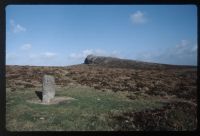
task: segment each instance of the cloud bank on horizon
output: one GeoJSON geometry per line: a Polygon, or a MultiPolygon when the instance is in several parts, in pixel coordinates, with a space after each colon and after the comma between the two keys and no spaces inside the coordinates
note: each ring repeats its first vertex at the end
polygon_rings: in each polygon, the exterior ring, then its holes
{"type": "Polygon", "coordinates": [[[168,64],[187,65],[197,65],[197,10],[195,6],[188,5],[164,6],[153,6],[148,5],[138,6],[109,6],[101,5],[97,6],[93,5],[89,6],[77,5],[72,6],[68,5],[64,6],[35,6],[37,5],[29,6],[26,5],[22,6],[17,5],[13,6],[8,6],[6,10],[6,65],[27,65],[50,66],[65,66],[83,63],[85,58],[90,54],[104,56],[109,56],[121,58],[168,64]]]}

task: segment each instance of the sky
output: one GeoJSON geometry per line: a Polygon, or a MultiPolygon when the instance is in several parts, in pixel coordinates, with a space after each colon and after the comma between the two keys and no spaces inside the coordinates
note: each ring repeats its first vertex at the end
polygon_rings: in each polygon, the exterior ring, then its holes
{"type": "Polygon", "coordinates": [[[197,7],[194,5],[10,5],[6,7],[6,65],[23,65],[46,66],[65,66],[79,64],[83,63],[85,58],[90,54],[101,56],[107,56],[150,62],[180,65],[197,65],[197,7]]]}

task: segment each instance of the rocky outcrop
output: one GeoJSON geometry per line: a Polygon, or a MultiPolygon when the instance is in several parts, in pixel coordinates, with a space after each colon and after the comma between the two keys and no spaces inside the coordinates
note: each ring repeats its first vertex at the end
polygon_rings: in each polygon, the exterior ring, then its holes
{"type": "Polygon", "coordinates": [[[98,56],[92,55],[88,55],[85,60],[85,64],[107,64],[116,63],[120,61],[121,59],[110,57],[98,56]]]}
{"type": "Polygon", "coordinates": [[[121,68],[125,68],[142,69],[157,69],[174,68],[193,68],[193,66],[188,66],[172,65],[165,64],[153,63],[140,61],[124,59],[116,58],[112,57],[98,56],[92,55],[88,55],[85,60],[84,63],[87,64],[92,64],[106,67],[121,68]]]}

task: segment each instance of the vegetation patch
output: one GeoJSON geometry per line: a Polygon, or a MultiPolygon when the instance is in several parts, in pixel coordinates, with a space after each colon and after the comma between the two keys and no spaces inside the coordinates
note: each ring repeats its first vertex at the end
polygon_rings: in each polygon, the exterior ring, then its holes
{"type": "Polygon", "coordinates": [[[88,130],[93,131],[98,130],[102,131],[107,130],[115,130],[112,125],[114,120],[110,116],[111,113],[115,114],[115,113],[119,114],[125,111],[140,111],[146,108],[154,109],[155,108],[162,107],[162,104],[156,101],[150,101],[143,99],[134,100],[130,100],[126,95],[126,94],[109,91],[102,92],[102,91],[87,87],[81,86],[77,87],[65,88],[57,88],[57,93],[55,97],[63,96],[67,97],[71,97],[76,99],[75,101],[65,102],[60,103],[52,105],[44,105],[33,103],[28,102],[28,100],[33,99],[39,99],[35,93],[34,89],[28,89],[24,90],[18,89],[14,92],[8,90],[7,101],[8,101],[6,110],[7,108],[6,126],[9,131],[49,131],[53,130],[64,131],[76,131],[78,130],[83,131],[88,130]]]}
{"type": "Polygon", "coordinates": [[[184,131],[188,130],[193,131],[197,128],[197,113],[196,108],[195,106],[188,103],[182,102],[170,102],[172,103],[167,103],[166,105],[159,109],[152,109],[154,110],[145,109],[144,111],[134,112],[136,111],[128,112],[124,112],[123,114],[116,116],[111,116],[116,120],[115,129],[119,130],[123,130],[144,131],[172,131],[184,131]]]}
{"type": "Polygon", "coordinates": [[[98,130],[108,131],[113,130],[179,130],[195,130],[197,122],[197,69],[194,67],[177,67],[153,69],[149,66],[144,69],[137,68],[135,69],[126,67],[122,68],[112,67],[105,67],[93,64],[82,64],[65,67],[51,67],[29,66],[6,66],[6,128],[11,131],[78,131],[76,130],[84,131],[89,130],[93,131],[98,130]],[[41,96],[37,92],[41,92],[42,84],[42,77],[46,74],[51,75],[55,77],[56,89],[56,94],[55,98],[73,98],[76,100],[67,100],[48,105],[41,104],[41,96]],[[35,103],[30,103],[30,101],[38,101],[35,103]]]}

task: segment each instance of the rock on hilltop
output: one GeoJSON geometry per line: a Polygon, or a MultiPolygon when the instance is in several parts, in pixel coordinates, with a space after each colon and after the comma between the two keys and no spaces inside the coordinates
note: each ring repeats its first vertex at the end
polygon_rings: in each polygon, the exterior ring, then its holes
{"type": "Polygon", "coordinates": [[[107,67],[122,68],[126,68],[143,69],[157,69],[174,68],[196,68],[193,66],[173,65],[165,64],[153,63],[140,61],[125,59],[116,58],[112,57],[98,56],[92,55],[88,55],[85,60],[84,63],[87,64],[92,64],[107,67]]]}

